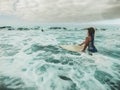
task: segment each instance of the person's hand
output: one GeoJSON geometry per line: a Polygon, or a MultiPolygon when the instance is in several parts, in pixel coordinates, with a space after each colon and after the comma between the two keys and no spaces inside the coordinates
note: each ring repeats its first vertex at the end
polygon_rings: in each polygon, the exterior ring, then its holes
{"type": "Polygon", "coordinates": [[[85,52],[85,50],[82,50],[82,52],[85,52]]]}

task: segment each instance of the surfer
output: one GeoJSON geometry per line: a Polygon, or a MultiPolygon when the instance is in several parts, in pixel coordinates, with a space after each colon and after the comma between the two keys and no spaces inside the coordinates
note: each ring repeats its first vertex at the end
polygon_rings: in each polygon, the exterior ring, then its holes
{"type": "Polygon", "coordinates": [[[82,51],[82,52],[86,52],[85,51],[88,46],[88,51],[90,52],[94,52],[92,53],[97,52],[97,50],[95,46],[94,45],[94,41],[95,29],[92,27],[89,28],[87,28],[88,32],[88,35],[83,43],[82,43],[78,45],[83,45],[84,43],[84,47],[82,51]]]}

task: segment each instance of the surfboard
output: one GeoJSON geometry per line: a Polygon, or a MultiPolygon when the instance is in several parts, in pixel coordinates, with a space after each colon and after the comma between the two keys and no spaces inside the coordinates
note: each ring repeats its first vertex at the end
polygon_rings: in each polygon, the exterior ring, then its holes
{"type": "Polygon", "coordinates": [[[79,46],[81,45],[60,45],[60,47],[66,50],[76,52],[81,52],[83,50],[84,46],[84,45],[79,46]]]}

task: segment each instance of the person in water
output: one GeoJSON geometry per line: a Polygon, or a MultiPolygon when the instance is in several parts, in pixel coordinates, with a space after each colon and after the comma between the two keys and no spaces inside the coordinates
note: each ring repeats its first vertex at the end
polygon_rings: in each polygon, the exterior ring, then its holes
{"type": "Polygon", "coordinates": [[[84,47],[82,51],[85,52],[85,51],[88,46],[88,51],[91,52],[95,53],[96,51],[97,53],[97,50],[95,46],[94,45],[94,41],[95,29],[92,27],[88,28],[87,27],[88,33],[88,35],[83,43],[79,44],[82,45],[84,44],[84,47]]]}

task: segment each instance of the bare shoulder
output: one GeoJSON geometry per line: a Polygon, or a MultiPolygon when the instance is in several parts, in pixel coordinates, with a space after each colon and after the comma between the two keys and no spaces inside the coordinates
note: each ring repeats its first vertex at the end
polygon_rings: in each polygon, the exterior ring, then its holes
{"type": "Polygon", "coordinates": [[[91,41],[91,37],[86,37],[87,42],[88,41],[91,41]]]}

